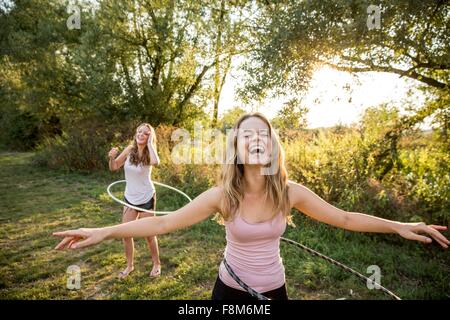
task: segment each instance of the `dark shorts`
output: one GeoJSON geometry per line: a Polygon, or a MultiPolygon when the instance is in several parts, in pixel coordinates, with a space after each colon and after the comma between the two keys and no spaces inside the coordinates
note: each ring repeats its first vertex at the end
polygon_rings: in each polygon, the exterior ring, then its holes
{"type": "MultiPolygon", "coordinates": [[[[259,300],[252,296],[247,292],[230,287],[223,283],[219,277],[217,277],[212,294],[212,300],[259,300]]],[[[272,300],[288,300],[288,298],[285,284],[282,286],[273,290],[267,292],[261,293],[265,296],[272,300]]]]}
{"type": "Polygon", "coordinates": [[[155,210],[156,200],[156,192],[155,192],[152,198],[146,203],[137,205],[130,202],[124,196],[124,202],[125,202],[136,207],[138,207],[147,210],[155,210]]]}

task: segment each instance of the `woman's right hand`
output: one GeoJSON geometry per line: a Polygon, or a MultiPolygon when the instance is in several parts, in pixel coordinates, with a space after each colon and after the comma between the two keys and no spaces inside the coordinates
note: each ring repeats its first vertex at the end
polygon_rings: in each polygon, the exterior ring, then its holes
{"type": "Polygon", "coordinates": [[[76,249],[94,245],[97,244],[106,239],[107,234],[105,228],[81,228],[76,230],[71,230],[59,232],[54,232],[52,235],[65,238],[54,248],[57,250],[66,249],[76,249]]]}
{"type": "Polygon", "coordinates": [[[109,157],[115,159],[117,156],[119,152],[118,148],[114,147],[109,151],[109,157]]]}

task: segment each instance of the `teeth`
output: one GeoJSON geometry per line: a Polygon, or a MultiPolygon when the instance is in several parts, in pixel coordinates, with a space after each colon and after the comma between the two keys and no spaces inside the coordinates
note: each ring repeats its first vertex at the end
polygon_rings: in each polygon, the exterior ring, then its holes
{"type": "Polygon", "coordinates": [[[249,151],[250,151],[251,154],[262,153],[266,152],[264,147],[260,145],[255,145],[257,146],[252,146],[249,151]]]}

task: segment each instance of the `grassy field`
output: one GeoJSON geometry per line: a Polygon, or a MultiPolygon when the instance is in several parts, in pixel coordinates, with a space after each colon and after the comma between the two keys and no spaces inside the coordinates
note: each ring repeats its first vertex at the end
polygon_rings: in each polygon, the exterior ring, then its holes
{"type": "MultiPolygon", "coordinates": [[[[51,236],[52,232],[69,228],[102,226],[119,223],[121,218],[121,207],[110,200],[106,193],[108,183],[123,178],[121,173],[116,174],[101,172],[90,174],[71,173],[35,167],[31,161],[32,153],[0,153],[0,192],[0,298],[5,299],[209,299],[225,244],[224,228],[210,219],[192,227],[159,237],[162,266],[162,276],[152,280],[148,275],[151,269],[150,256],[143,239],[136,239],[135,271],[127,279],[119,280],[117,274],[125,265],[122,242],[117,240],[108,241],[98,246],[81,251],[52,251],[58,240],[51,236]],[[78,265],[81,269],[81,290],[67,290],[66,285],[67,277],[66,270],[71,265],[78,265]]],[[[435,245],[427,246],[402,239],[395,235],[358,234],[336,229],[310,220],[295,213],[296,228],[289,227],[284,236],[299,241],[350,266],[364,274],[369,265],[379,265],[382,273],[381,284],[392,290],[404,299],[448,299],[450,295],[450,260],[448,252],[435,245]]],[[[281,252],[286,269],[288,291],[291,299],[388,299],[381,291],[367,289],[364,282],[326,262],[282,243],[281,252]]],[[[163,210],[173,208],[175,199],[180,204],[183,200],[158,188],[158,209],[163,210]]]]}

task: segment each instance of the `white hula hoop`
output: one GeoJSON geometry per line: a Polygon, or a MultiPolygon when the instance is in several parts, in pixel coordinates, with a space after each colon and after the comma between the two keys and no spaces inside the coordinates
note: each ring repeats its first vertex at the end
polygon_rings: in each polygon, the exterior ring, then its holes
{"type": "MultiPolygon", "coordinates": [[[[152,213],[156,215],[166,215],[172,213],[174,212],[172,211],[158,211],[148,210],[134,206],[123,201],[114,196],[110,190],[111,187],[119,183],[124,183],[127,181],[125,180],[120,180],[112,183],[107,187],[107,192],[110,197],[115,201],[125,206],[136,210],[142,212],[152,213]]],[[[186,198],[191,202],[192,200],[186,193],[182,192],[182,191],[170,186],[159,182],[153,181],[154,184],[160,186],[173,190],[182,195],[186,198]]]]}

